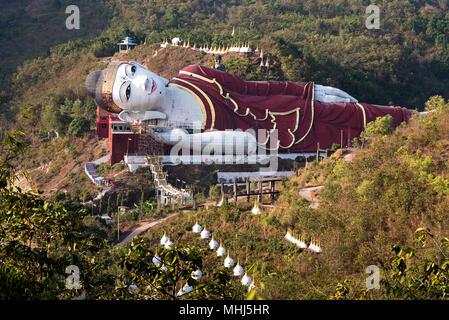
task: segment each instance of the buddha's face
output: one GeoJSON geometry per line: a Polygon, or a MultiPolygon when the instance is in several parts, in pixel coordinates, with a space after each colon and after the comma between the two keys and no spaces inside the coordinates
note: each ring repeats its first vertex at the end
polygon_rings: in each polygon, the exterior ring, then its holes
{"type": "Polygon", "coordinates": [[[112,95],[114,103],[124,110],[131,111],[144,111],[157,109],[160,104],[160,102],[166,92],[166,85],[168,80],[161,77],[155,74],[136,62],[132,61],[132,62],[122,64],[118,67],[113,86],[112,95]]]}

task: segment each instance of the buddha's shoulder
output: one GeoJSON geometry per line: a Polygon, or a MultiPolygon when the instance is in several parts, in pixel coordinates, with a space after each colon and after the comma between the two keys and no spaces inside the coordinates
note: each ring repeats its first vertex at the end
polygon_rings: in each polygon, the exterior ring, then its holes
{"type": "Polygon", "coordinates": [[[196,65],[190,65],[180,70],[180,73],[191,73],[199,75],[207,76],[208,75],[212,72],[213,74],[214,69],[206,66],[200,65],[194,64],[196,65]]]}

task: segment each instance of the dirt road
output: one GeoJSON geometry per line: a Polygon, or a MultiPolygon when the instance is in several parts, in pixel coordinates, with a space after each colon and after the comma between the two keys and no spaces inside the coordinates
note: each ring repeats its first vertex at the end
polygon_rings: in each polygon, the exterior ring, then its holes
{"type": "Polygon", "coordinates": [[[145,222],[143,223],[138,227],[130,234],[121,241],[120,244],[124,244],[128,243],[132,241],[134,237],[146,231],[150,228],[167,220],[177,215],[177,213],[173,213],[173,214],[163,218],[149,222],[145,222]]]}

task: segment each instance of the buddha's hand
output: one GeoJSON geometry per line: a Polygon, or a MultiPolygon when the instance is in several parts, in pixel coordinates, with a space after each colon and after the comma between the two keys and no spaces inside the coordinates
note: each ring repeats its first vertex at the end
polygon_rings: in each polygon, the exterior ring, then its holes
{"type": "Polygon", "coordinates": [[[314,85],[314,94],[315,100],[325,103],[345,103],[343,102],[351,103],[355,103],[359,102],[356,99],[345,92],[339,89],[327,86],[318,85],[314,85]]]}
{"type": "Polygon", "coordinates": [[[158,111],[144,111],[146,112],[138,111],[122,111],[119,115],[120,120],[127,122],[143,121],[148,120],[163,120],[167,118],[166,114],[163,113],[158,111]]]}
{"type": "Polygon", "coordinates": [[[186,150],[193,150],[208,155],[212,154],[216,151],[222,154],[223,150],[227,154],[247,154],[249,155],[256,154],[258,145],[256,137],[250,133],[239,131],[221,131],[215,130],[198,133],[189,134],[186,130],[179,128],[150,128],[149,133],[154,139],[168,145],[175,145],[186,150]]]}
{"type": "Polygon", "coordinates": [[[183,129],[173,128],[149,128],[149,133],[156,141],[169,145],[173,145],[179,142],[183,142],[187,140],[188,140],[189,135],[187,131],[183,129]]]}

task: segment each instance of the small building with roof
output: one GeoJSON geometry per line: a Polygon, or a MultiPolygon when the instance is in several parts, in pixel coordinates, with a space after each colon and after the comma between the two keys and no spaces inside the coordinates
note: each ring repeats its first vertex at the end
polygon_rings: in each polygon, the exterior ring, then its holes
{"type": "Polygon", "coordinates": [[[127,53],[137,45],[131,38],[132,37],[125,37],[125,39],[121,41],[123,42],[118,43],[120,53],[127,53]]]}

